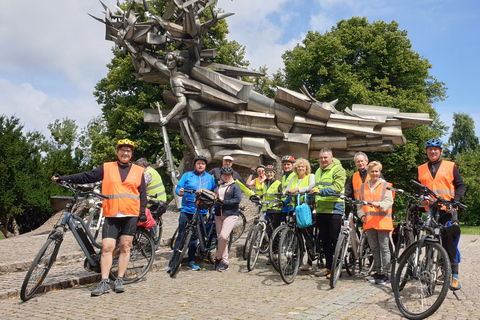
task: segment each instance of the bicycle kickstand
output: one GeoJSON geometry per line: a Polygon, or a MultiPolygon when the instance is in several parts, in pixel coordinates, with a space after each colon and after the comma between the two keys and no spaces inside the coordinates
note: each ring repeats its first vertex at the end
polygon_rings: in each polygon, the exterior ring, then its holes
{"type": "Polygon", "coordinates": [[[454,295],[458,301],[462,301],[461,300],[458,296],[455,290],[452,290],[452,291],[454,295]]]}

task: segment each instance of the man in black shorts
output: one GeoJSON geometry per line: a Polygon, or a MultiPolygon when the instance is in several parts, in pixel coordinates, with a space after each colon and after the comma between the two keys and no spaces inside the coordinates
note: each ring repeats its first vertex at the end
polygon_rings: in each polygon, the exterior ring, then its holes
{"type": "Polygon", "coordinates": [[[137,228],[137,221],[146,222],[145,209],[147,203],[146,190],[143,174],[144,168],[131,163],[131,160],[135,146],[134,142],[127,139],[118,140],[116,151],[118,162],[107,162],[92,171],[66,176],[53,175],[52,181],[63,181],[80,184],[97,182],[102,180],[102,193],[110,198],[103,201],[103,214],[105,218],[102,231],[102,244],[101,271],[102,279],[91,293],[92,296],[98,296],[110,292],[109,274],[112,264],[112,254],[119,237],[120,254],[118,262],[118,276],[115,281],[113,290],[117,293],[124,292],[123,279],[129,261],[131,244],[137,228]]]}

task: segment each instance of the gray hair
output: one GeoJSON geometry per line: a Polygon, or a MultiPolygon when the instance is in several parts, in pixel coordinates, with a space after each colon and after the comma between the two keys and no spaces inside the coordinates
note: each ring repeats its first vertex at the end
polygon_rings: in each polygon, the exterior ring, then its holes
{"type": "Polygon", "coordinates": [[[363,152],[356,152],[354,156],[354,162],[356,162],[357,157],[360,156],[364,156],[366,161],[368,162],[368,156],[363,152]]]}
{"type": "Polygon", "coordinates": [[[138,159],[135,163],[137,165],[144,167],[148,167],[149,165],[149,163],[146,158],[142,158],[138,159]]]}
{"type": "Polygon", "coordinates": [[[322,148],[319,153],[328,153],[333,156],[333,154],[332,149],[327,147],[328,148],[322,148]]]}

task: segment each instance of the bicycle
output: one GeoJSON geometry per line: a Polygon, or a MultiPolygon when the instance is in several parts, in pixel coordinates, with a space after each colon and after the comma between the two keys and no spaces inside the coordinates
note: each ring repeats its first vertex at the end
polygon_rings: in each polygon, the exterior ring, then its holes
{"type": "MultiPolygon", "coordinates": [[[[66,182],[56,183],[74,193],[69,204],[66,205],[66,209],[60,223],[54,226],[45,243],[40,250],[33,261],[26,275],[21,288],[20,296],[23,301],[29,300],[38,291],[55,261],[66,232],[70,229],[76,240],[80,246],[86,257],[84,264],[86,270],[100,273],[100,262],[102,245],[97,242],[85,223],[83,218],[76,214],[82,212],[81,200],[82,196],[106,199],[109,197],[101,194],[97,188],[83,192],[83,185],[75,186],[66,182]]],[[[129,263],[124,278],[124,284],[132,283],[144,277],[150,269],[154,260],[154,241],[150,234],[142,227],[138,227],[133,239],[129,263]]],[[[117,245],[113,253],[113,261],[109,276],[113,281],[117,278],[116,273],[118,264],[119,250],[117,240],[117,245]]]]}
{"type": "Polygon", "coordinates": [[[354,260],[358,260],[357,243],[358,243],[357,234],[354,229],[353,222],[354,210],[353,206],[358,204],[369,205],[371,202],[356,200],[348,197],[341,193],[338,197],[349,203],[351,209],[347,217],[344,216],[342,220],[342,224],[338,240],[335,248],[331,270],[330,281],[330,287],[333,289],[336,285],[340,277],[343,264],[345,260],[349,245],[351,246],[354,260]]]}
{"type": "MultiPolygon", "coordinates": [[[[208,190],[202,189],[199,191],[192,189],[186,189],[185,192],[193,194],[196,196],[195,200],[197,207],[192,219],[187,222],[185,230],[178,244],[178,247],[174,251],[171,266],[170,277],[175,278],[180,268],[181,263],[190,245],[192,237],[196,234],[198,243],[198,254],[202,256],[202,260],[208,259],[210,263],[214,264],[214,259],[210,253],[217,248],[217,239],[214,215],[211,213],[206,222],[198,210],[203,209],[210,209],[217,201],[216,194],[208,190]]],[[[232,234],[230,236],[228,248],[230,249],[231,244],[232,234]]]]}
{"type": "MultiPolygon", "coordinates": [[[[448,201],[441,197],[436,195],[433,191],[414,180],[410,181],[422,189],[422,193],[430,198],[431,203],[427,212],[427,218],[424,227],[424,234],[421,238],[410,245],[402,254],[399,259],[398,268],[395,274],[395,280],[392,285],[397,306],[402,314],[409,319],[423,319],[433,314],[442,304],[450,287],[449,281],[452,273],[450,261],[448,254],[442,246],[442,233],[445,227],[438,222],[439,216],[439,206],[446,206],[453,214],[456,221],[456,208],[466,209],[466,206],[454,200],[448,201]],[[442,275],[444,281],[440,280],[442,275]]],[[[424,196],[414,196],[419,200],[424,196]]],[[[453,289],[454,296],[458,297],[453,289]]]]}
{"type": "MultiPolygon", "coordinates": [[[[293,282],[298,272],[299,267],[306,252],[310,262],[317,261],[317,266],[323,266],[323,252],[321,244],[318,240],[318,230],[315,222],[312,218],[312,226],[304,228],[297,227],[296,210],[294,209],[293,214],[287,216],[287,222],[281,231],[281,235],[278,245],[278,263],[277,267],[283,281],[287,284],[289,284],[293,282]]],[[[295,193],[288,196],[296,197],[306,195],[303,193],[295,193]]],[[[309,195],[308,193],[307,197],[313,197],[316,195],[309,195]]]]}

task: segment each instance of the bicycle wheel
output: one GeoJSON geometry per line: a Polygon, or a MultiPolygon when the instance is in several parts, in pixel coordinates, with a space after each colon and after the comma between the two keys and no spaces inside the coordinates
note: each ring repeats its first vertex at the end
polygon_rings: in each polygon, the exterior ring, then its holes
{"type": "Polygon", "coordinates": [[[102,223],[101,219],[103,219],[103,213],[101,208],[96,208],[92,211],[91,211],[88,217],[86,225],[95,240],[97,239],[101,228],[102,223]]]}
{"type": "Polygon", "coordinates": [[[253,270],[257,261],[261,248],[265,232],[262,227],[264,226],[261,224],[257,224],[254,229],[250,243],[247,258],[247,267],[249,271],[253,270]]]}
{"type": "Polygon", "coordinates": [[[170,240],[169,246],[171,250],[174,250],[175,243],[178,233],[178,227],[177,227],[173,235],[170,240]]]}
{"type": "MultiPolygon", "coordinates": [[[[149,232],[142,228],[143,229],[137,229],[137,231],[133,238],[130,253],[130,258],[123,278],[125,284],[136,282],[145,276],[152,266],[155,256],[155,246],[153,238],[149,232]]],[[[114,251],[112,266],[110,270],[110,278],[114,280],[118,277],[118,260],[120,253],[118,246],[117,246],[114,251]]]]}
{"type": "Polygon", "coordinates": [[[278,262],[281,278],[287,285],[293,282],[298,272],[299,267],[301,258],[301,254],[300,242],[296,233],[294,229],[290,228],[286,228],[282,231],[280,241],[278,247],[278,262]]]}
{"type": "Polygon", "coordinates": [[[240,210],[239,215],[237,221],[232,231],[232,241],[235,242],[242,236],[246,226],[246,218],[244,214],[240,210]]]}
{"type": "Polygon", "coordinates": [[[392,261],[391,267],[391,271],[392,285],[395,278],[396,266],[398,260],[401,255],[410,245],[410,244],[414,242],[413,238],[414,236],[412,231],[407,229],[405,226],[401,226],[399,231],[399,235],[397,241],[395,245],[394,255],[392,261]]]}
{"type": "Polygon", "coordinates": [[[395,281],[393,284],[393,289],[397,306],[402,314],[409,319],[423,319],[433,314],[440,306],[443,302],[449,289],[451,276],[451,267],[448,255],[444,248],[438,242],[424,242],[419,251],[416,245],[411,245],[400,258],[398,265],[398,269],[395,275],[395,281]],[[445,281],[437,281],[442,274],[445,281]],[[414,263],[418,260],[418,264],[414,263]]]}
{"type": "Polygon", "coordinates": [[[189,247],[190,242],[193,235],[193,230],[191,227],[186,229],[180,241],[179,245],[175,251],[174,249],[174,258],[172,262],[170,274],[170,277],[174,278],[178,272],[182,261],[189,247]]]}
{"type": "Polygon", "coordinates": [[[342,269],[343,262],[347,251],[349,238],[342,232],[341,232],[338,239],[335,249],[332,265],[330,279],[330,287],[333,289],[337,283],[341,273],[342,269]]]}
{"type": "Polygon", "coordinates": [[[252,225],[249,231],[245,240],[245,245],[244,243],[243,249],[242,256],[244,260],[247,260],[248,252],[250,244],[253,231],[255,227],[255,223],[254,225],[252,225]]]}
{"type": "Polygon", "coordinates": [[[364,234],[361,239],[359,250],[359,269],[360,273],[364,276],[368,276],[372,271],[374,264],[373,259],[373,255],[370,248],[366,235],[364,234]]]}
{"type": "Polygon", "coordinates": [[[269,258],[271,262],[272,265],[277,272],[280,272],[278,261],[278,252],[279,244],[282,233],[282,232],[287,226],[288,225],[284,224],[277,227],[272,234],[271,239],[271,244],[269,247],[269,258]]]}
{"type": "MultiPolygon", "coordinates": [[[[154,240],[158,246],[160,246],[163,229],[163,221],[162,216],[157,216],[153,219],[155,219],[157,225],[156,226],[154,238],[154,240]]],[[[174,246],[174,243],[173,244],[174,246]]]]}
{"type": "Polygon", "coordinates": [[[353,247],[349,246],[345,258],[344,262],[345,268],[350,277],[351,276],[355,275],[358,271],[359,269],[356,267],[357,263],[357,259],[355,259],[353,251],[353,247]]]}
{"type": "Polygon", "coordinates": [[[56,237],[50,236],[42,247],[33,261],[26,275],[21,288],[20,296],[23,301],[29,300],[37,291],[42,284],[56,258],[61,244],[63,240],[63,235],[60,233],[56,233],[56,237]]]}

